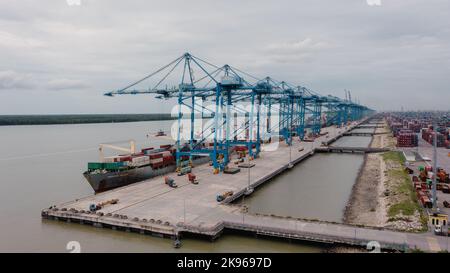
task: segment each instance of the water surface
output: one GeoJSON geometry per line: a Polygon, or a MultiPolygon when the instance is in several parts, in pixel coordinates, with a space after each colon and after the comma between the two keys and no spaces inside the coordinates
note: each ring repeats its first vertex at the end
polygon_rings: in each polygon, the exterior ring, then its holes
{"type": "Polygon", "coordinates": [[[41,209],[60,203],[93,194],[92,189],[82,176],[88,161],[98,161],[98,144],[106,142],[121,142],[131,139],[137,140],[138,147],[154,146],[172,142],[171,139],[151,137],[159,128],[168,131],[173,121],[153,121],[147,122],[96,124],[24,126],[0,126],[0,170],[2,174],[0,181],[0,252],[67,252],[66,245],[69,241],[79,241],[83,252],[259,252],[318,252],[324,248],[316,245],[290,243],[282,241],[265,240],[233,235],[226,235],[213,242],[191,239],[183,239],[183,248],[173,249],[171,240],[136,234],[97,228],[71,223],[42,220],[40,214],[41,209]]]}
{"type": "Polygon", "coordinates": [[[320,153],[312,156],[290,170],[278,176],[258,189],[250,196],[240,201],[245,203],[249,208],[250,212],[309,219],[315,219],[333,222],[341,222],[346,204],[350,196],[353,185],[356,180],[358,172],[363,162],[363,155],[357,154],[335,154],[337,153],[324,154],[320,153]]]}

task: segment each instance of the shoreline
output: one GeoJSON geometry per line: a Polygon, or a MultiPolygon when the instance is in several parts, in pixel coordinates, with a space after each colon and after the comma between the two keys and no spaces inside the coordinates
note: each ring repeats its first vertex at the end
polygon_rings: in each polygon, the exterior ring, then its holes
{"type": "Polygon", "coordinates": [[[114,123],[139,122],[150,121],[159,121],[174,120],[177,118],[170,115],[172,114],[159,113],[157,114],[75,114],[41,115],[0,115],[0,126],[20,126],[43,125],[54,125],[87,124],[114,123]]]}
{"type": "MultiPolygon", "coordinates": [[[[421,220],[421,211],[419,207],[414,208],[414,200],[410,200],[409,194],[399,189],[406,184],[411,187],[409,179],[405,181],[402,175],[403,171],[403,164],[396,157],[393,160],[391,152],[387,153],[382,153],[366,154],[361,168],[346,206],[343,218],[343,222],[346,224],[380,228],[398,231],[421,232],[425,228],[421,220]],[[409,214],[397,207],[405,204],[412,207],[413,212],[409,214]]],[[[374,135],[369,147],[376,148],[395,147],[395,138],[388,134],[381,134],[379,135],[374,135]]],[[[384,132],[387,128],[386,120],[384,120],[385,128],[377,128],[376,132],[384,132]]]]}
{"type": "MultiPolygon", "coordinates": [[[[387,211],[383,196],[385,189],[384,185],[385,181],[384,174],[386,170],[381,154],[365,154],[364,157],[363,163],[360,169],[355,183],[352,188],[351,194],[344,211],[343,222],[346,224],[357,225],[361,225],[381,228],[386,226],[387,220],[387,211]]],[[[369,143],[369,147],[376,148],[381,148],[385,147],[384,135],[374,135],[369,143]]],[[[385,131],[385,128],[377,128],[375,132],[385,131]]],[[[386,125],[386,121],[384,121],[385,127],[386,125]]]]}

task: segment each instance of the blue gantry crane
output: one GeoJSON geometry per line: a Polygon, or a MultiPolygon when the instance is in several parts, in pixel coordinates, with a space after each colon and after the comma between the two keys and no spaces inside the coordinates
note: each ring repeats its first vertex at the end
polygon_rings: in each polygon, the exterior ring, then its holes
{"type": "Polygon", "coordinates": [[[229,65],[218,66],[190,54],[186,53],[152,73],[120,89],[105,93],[105,96],[147,94],[151,94],[160,99],[177,98],[176,155],[177,168],[197,157],[210,156],[215,173],[225,170],[230,162],[230,154],[235,146],[247,147],[249,157],[258,157],[262,143],[273,141],[278,137],[284,140],[288,145],[292,145],[293,138],[297,137],[302,141],[305,137],[305,131],[309,129],[313,136],[319,135],[323,125],[330,125],[342,126],[351,121],[357,120],[373,112],[368,107],[332,96],[324,96],[305,87],[292,85],[283,81],[277,81],[270,77],[260,79],[229,65]]]}

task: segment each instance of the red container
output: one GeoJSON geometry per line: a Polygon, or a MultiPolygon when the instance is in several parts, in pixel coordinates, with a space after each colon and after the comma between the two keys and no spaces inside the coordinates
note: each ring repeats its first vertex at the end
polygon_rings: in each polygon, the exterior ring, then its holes
{"type": "Polygon", "coordinates": [[[168,149],[173,145],[168,144],[166,145],[160,145],[160,148],[164,149],[168,149]]]}
{"type": "Polygon", "coordinates": [[[120,161],[122,162],[127,161],[131,161],[132,159],[132,157],[130,156],[123,156],[125,157],[120,157],[120,161]]]}
{"type": "Polygon", "coordinates": [[[188,173],[188,180],[191,182],[195,181],[196,177],[194,174],[190,173],[188,173]]]}
{"type": "Polygon", "coordinates": [[[151,159],[155,159],[162,158],[163,156],[163,154],[161,153],[156,153],[154,154],[150,154],[149,157],[151,159]]]}
{"type": "Polygon", "coordinates": [[[174,163],[175,160],[173,156],[167,156],[163,157],[163,162],[165,165],[169,164],[174,163]]]}
{"type": "Polygon", "coordinates": [[[154,169],[160,168],[164,166],[163,163],[164,162],[161,162],[157,163],[151,163],[150,166],[154,169]]]}
{"type": "Polygon", "coordinates": [[[245,146],[235,146],[235,150],[238,151],[242,151],[240,152],[246,151],[249,149],[245,146]]]}

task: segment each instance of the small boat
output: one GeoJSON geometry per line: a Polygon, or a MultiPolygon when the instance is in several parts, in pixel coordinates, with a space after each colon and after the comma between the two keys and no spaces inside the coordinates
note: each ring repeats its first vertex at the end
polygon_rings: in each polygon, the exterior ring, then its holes
{"type": "Polygon", "coordinates": [[[166,136],[166,133],[164,131],[160,130],[154,135],[157,137],[162,136],[166,136]]]}

